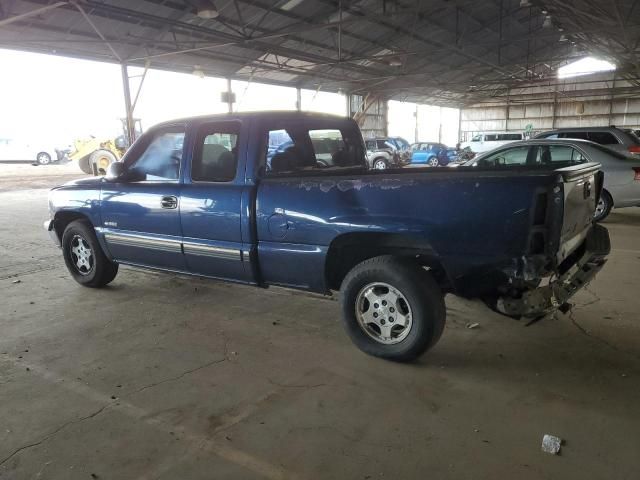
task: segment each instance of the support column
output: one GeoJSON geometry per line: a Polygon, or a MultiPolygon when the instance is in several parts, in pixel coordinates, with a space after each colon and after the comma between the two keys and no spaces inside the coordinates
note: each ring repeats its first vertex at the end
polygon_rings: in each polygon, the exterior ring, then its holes
{"type": "Polygon", "coordinates": [[[418,142],[419,140],[419,120],[418,122],[419,114],[419,108],[418,104],[416,104],[414,114],[414,142],[418,142]]]}
{"type": "Polygon", "coordinates": [[[301,88],[297,86],[296,91],[297,98],[296,103],[296,109],[297,111],[301,111],[302,110],[301,99],[301,88]]]}
{"type": "Polygon", "coordinates": [[[135,127],[134,123],[129,80],[128,69],[126,64],[121,64],[121,69],[125,107],[125,120],[126,130],[125,134],[130,146],[135,140],[135,127]]]}
{"type": "Polygon", "coordinates": [[[552,122],[551,129],[555,129],[557,112],[556,113],[557,107],[557,88],[554,89],[553,103],[552,118],[552,122]]]}
{"type": "Polygon", "coordinates": [[[233,103],[232,86],[231,79],[227,77],[227,94],[228,112],[231,113],[233,112],[233,103]]]}

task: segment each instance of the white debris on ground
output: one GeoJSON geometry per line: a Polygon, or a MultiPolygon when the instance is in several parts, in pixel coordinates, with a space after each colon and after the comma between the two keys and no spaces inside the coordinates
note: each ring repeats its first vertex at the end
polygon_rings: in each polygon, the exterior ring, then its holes
{"type": "Polygon", "coordinates": [[[478,323],[469,323],[465,326],[469,329],[474,329],[479,327],[481,325],[478,323]]]}
{"type": "Polygon", "coordinates": [[[558,437],[548,434],[544,434],[541,447],[542,451],[551,454],[555,454],[555,455],[559,454],[561,448],[562,440],[558,437]]]}

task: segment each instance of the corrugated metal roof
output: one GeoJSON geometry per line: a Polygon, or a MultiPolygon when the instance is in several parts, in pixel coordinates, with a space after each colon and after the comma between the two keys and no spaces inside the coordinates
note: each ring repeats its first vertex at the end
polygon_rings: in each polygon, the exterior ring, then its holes
{"type": "Polygon", "coordinates": [[[190,73],[197,64],[209,75],[326,90],[375,94],[379,97],[451,106],[457,106],[504,94],[511,89],[550,81],[557,67],[591,51],[617,63],[620,76],[636,82],[640,74],[637,46],[640,38],[640,9],[634,0],[570,0],[531,1],[531,5],[522,7],[522,0],[452,1],[368,0],[188,0],[84,0],[77,3],[49,0],[15,0],[0,2],[0,47],[58,54],[137,65],[148,63],[153,67],[190,73]],[[219,11],[219,17],[205,20],[196,15],[198,8],[208,4],[219,11]],[[36,11],[40,13],[18,17],[36,11]]]}

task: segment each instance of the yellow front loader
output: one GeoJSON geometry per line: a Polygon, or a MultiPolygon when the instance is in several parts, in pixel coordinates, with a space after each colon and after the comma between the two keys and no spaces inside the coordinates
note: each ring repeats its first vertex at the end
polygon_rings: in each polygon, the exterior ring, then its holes
{"type": "MultiPolygon", "coordinates": [[[[69,160],[77,162],[81,170],[86,174],[105,175],[108,167],[112,163],[120,160],[130,145],[128,144],[126,132],[126,122],[121,118],[125,134],[118,137],[108,139],[91,137],[87,139],[78,139],[74,141],[74,151],[68,154],[69,160]]],[[[140,119],[134,119],[135,129],[135,139],[139,136],[142,130],[140,119]]]]}
{"type": "Polygon", "coordinates": [[[109,165],[115,161],[119,161],[124,153],[124,149],[117,148],[115,139],[109,139],[107,140],[95,138],[79,139],[74,141],[74,151],[67,156],[72,161],[77,161],[80,168],[85,174],[104,175],[109,165]]]}

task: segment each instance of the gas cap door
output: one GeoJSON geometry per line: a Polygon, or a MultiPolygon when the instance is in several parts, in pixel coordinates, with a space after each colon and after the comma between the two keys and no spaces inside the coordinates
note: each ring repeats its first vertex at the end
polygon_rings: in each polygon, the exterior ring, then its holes
{"type": "Polygon", "coordinates": [[[284,209],[276,208],[273,214],[269,217],[268,222],[268,229],[271,235],[275,238],[281,239],[286,237],[287,234],[292,225],[289,221],[285,213],[284,209]]]}

